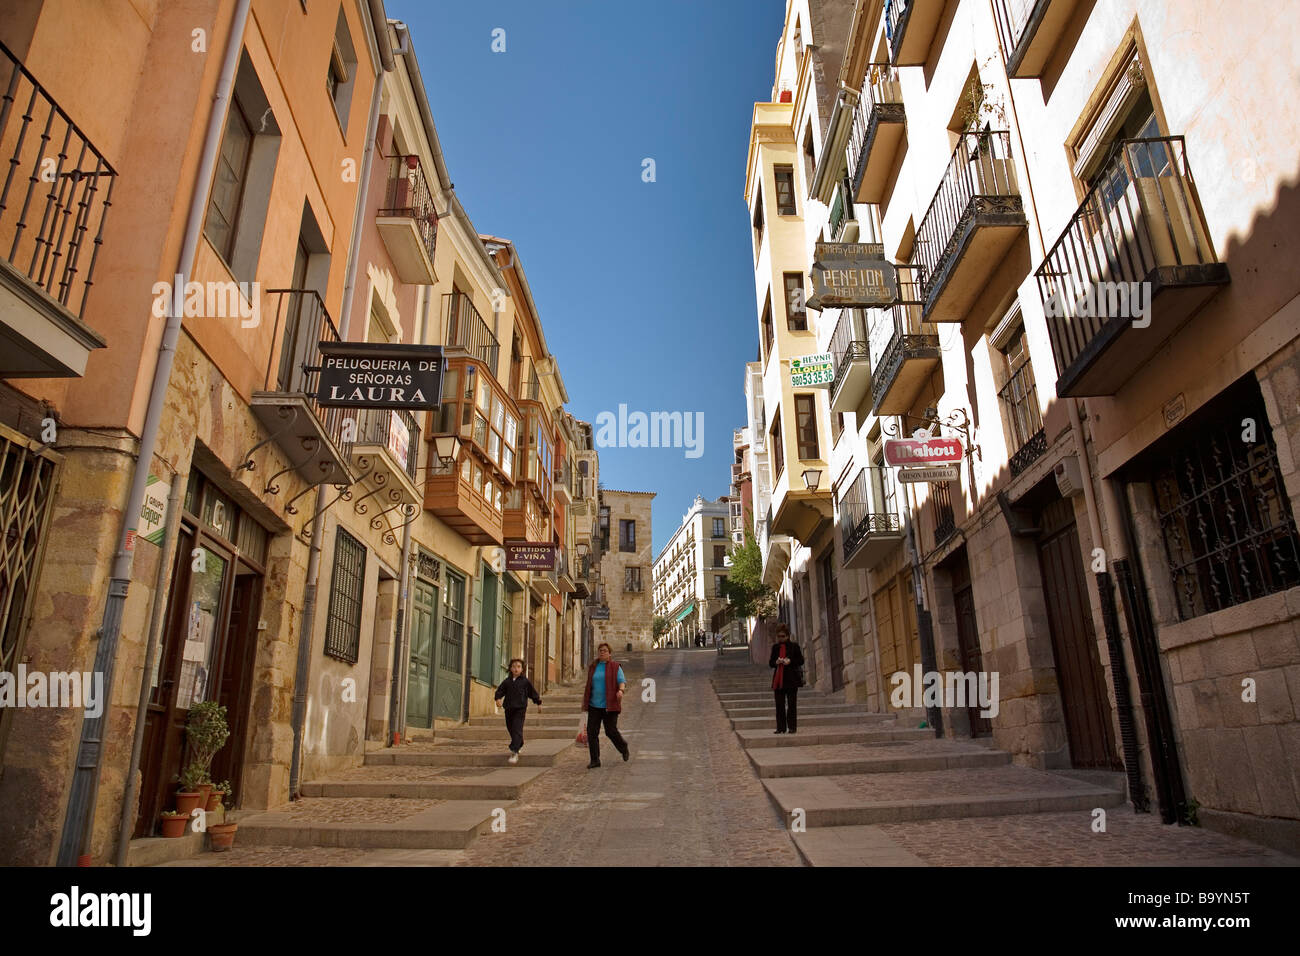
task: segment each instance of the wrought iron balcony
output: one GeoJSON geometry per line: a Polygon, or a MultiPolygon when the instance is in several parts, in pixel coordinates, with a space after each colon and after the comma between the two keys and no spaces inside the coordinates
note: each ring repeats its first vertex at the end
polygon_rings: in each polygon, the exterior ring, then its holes
{"type": "Polygon", "coordinates": [[[902,541],[902,527],[899,515],[884,504],[887,489],[892,479],[887,469],[872,466],[862,469],[839,502],[839,523],[843,545],[844,564],[846,568],[870,568],[902,541]]]}
{"type": "Polygon", "coordinates": [[[566,506],[572,504],[575,496],[573,487],[572,470],[566,458],[558,458],[555,463],[553,493],[556,499],[562,501],[566,506]]]}
{"type": "Polygon", "coordinates": [[[1056,390],[1059,396],[1114,395],[1217,290],[1229,282],[1228,267],[1217,260],[1185,153],[1183,136],[1124,140],[1036,273],[1059,377],[1056,390]]]}
{"type": "Polygon", "coordinates": [[[866,324],[866,311],[854,308],[846,308],[842,310],[830,343],[830,352],[833,358],[835,375],[830,391],[832,412],[855,411],[871,390],[871,367],[866,324]]]}
{"type": "Polygon", "coordinates": [[[495,336],[469,298],[462,292],[443,294],[444,350],[461,349],[486,364],[492,374],[496,377],[499,352],[499,344],[495,336]]]}
{"type": "Polygon", "coordinates": [[[1036,78],[1041,76],[1047,61],[1057,46],[1078,4],[1078,0],[995,0],[998,30],[1006,53],[1008,76],[1014,78],[1036,78]]]}
{"type": "Polygon", "coordinates": [[[75,377],[83,375],[90,350],[105,347],[105,339],[82,322],[117,174],[106,159],[8,48],[0,44],[0,77],[5,85],[0,105],[0,149],[9,156],[0,189],[0,377],[75,377]]]}
{"type": "Polygon", "coordinates": [[[433,284],[436,280],[434,261],[438,219],[424,171],[417,155],[396,155],[390,162],[384,205],[377,213],[377,226],[401,281],[412,284],[433,284]]]}
{"type": "MultiPolygon", "coordinates": [[[[321,360],[320,343],[339,342],[339,335],[319,295],[311,289],[276,289],[266,293],[274,301],[275,319],[273,338],[280,348],[269,355],[262,391],[254,392],[250,399],[253,412],[288,456],[292,468],[309,486],[323,482],[351,483],[342,431],[345,419],[355,420],[356,410],[320,405],[316,399],[321,360]]],[[[247,457],[243,467],[252,468],[252,457],[247,457]]]]}
{"type": "Polygon", "coordinates": [[[885,11],[886,34],[890,47],[893,64],[897,66],[923,65],[926,61],[945,6],[945,0],[886,0],[885,11]]]}
{"type": "Polygon", "coordinates": [[[869,64],[862,80],[860,97],[854,112],[849,147],[854,201],[861,203],[879,203],[883,201],[885,188],[905,129],[905,112],[896,67],[886,64],[869,64]]]}
{"type": "Polygon", "coordinates": [[[925,382],[940,364],[939,339],[934,325],[923,320],[922,306],[919,300],[923,272],[912,266],[898,266],[900,302],[886,310],[871,310],[875,319],[869,331],[869,348],[872,368],[871,387],[873,413],[879,415],[901,414],[908,412],[925,382]]]}
{"type": "Polygon", "coordinates": [[[1027,226],[1010,149],[1010,137],[1005,130],[962,134],[930,205],[917,231],[916,258],[925,270],[924,313],[928,321],[960,323],[1015,239],[1027,226]]]}
{"type": "Polygon", "coordinates": [[[347,411],[347,416],[356,422],[355,442],[350,443],[348,450],[353,453],[363,453],[367,446],[373,446],[383,450],[412,482],[416,481],[420,430],[416,418],[408,410],[370,409],[357,409],[347,411]]]}

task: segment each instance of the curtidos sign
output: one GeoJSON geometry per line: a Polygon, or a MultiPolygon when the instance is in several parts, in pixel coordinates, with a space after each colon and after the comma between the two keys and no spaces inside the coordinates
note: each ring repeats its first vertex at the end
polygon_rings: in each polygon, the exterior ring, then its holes
{"type": "Polygon", "coordinates": [[[540,542],[530,542],[522,540],[507,540],[503,543],[506,556],[506,569],[513,571],[550,571],[555,569],[556,559],[555,544],[540,542]]]}
{"type": "Polygon", "coordinates": [[[321,342],[321,363],[316,400],[320,405],[365,408],[428,410],[440,406],[444,364],[441,346],[392,345],[381,343],[355,343],[321,342]]]}
{"type": "Polygon", "coordinates": [[[963,445],[959,439],[950,437],[934,437],[930,438],[896,439],[887,439],[884,444],[884,455],[886,463],[892,466],[922,466],[942,464],[959,464],[963,457],[963,445]]]}
{"type": "Polygon", "coordinates": [[[807,302],[808,307],[815,309],[843,307],[881,307],[894,304],[898,298],[898,285],[896,267],[884,258],[882,244],[834,243],[817,243],[810,275],[813,281],[814,292],[807,302]]]}
{"type": "Polygon", "coordinates": [[[827,387],[834,381],[833,357],[829,352],[804,356],[792,357],[790,363],[791,385],[795,387],[827,387]]]}

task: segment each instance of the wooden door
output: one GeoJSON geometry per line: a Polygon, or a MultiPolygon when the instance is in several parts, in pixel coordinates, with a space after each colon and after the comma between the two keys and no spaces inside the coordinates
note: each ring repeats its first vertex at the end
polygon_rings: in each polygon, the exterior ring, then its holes
{"type": "Polygon", "coordinates": [[[434,716],[457,719],[462,716],[465,616],[466,580],[458,574],[448,571],[443,587],[442,620],[437,642],[438,649],[438,664],[435,679],[434,716]]]}
{"type": "Polygon", "coordinates": [[[424,580],[416,579],[414,583],[410,633],[409,658],[407,684],[407,725],[423,728],[431,728],[433,724],[436,629],[438,602],[438,588],[424,580]]]}
{"type": "Polygon", "coordinates": [[[226,707],[230,738],[214,759],[211,774],[213,782],[230,781],[235,788],[236,804],[242,797],[242,772],[250,725],[252,688],[263,583],[262,575],[240,563],[237,567],[232,596],[230,617],[222,659],[217,700],[226,707]]]}
{"type": "MultiPolygon", "coordinates": [[[[958,556],[952,573],[952,577],[959,655],[963,672],[975,673],[978,687],[979,676],[982,672],[982,655],[968,563],[964,548],[958,556]]],[[[991,721],[980,714],[981,708],[977,699],[966,703],[971,737],[983,737],[992,735],[991,721]]]]}
{"type": "Polygon", "coordinates": [[[1041,510],[1038,526],[1043,529],[1038,545],[1040,569],[1072,766],[1078,768],[1122,769],[1115,748],[1104,676],[1099,658],[1090,605],[1087,600],[1080,546],[1072,508],[1068,499],[1058,499],[1041,510]]]}

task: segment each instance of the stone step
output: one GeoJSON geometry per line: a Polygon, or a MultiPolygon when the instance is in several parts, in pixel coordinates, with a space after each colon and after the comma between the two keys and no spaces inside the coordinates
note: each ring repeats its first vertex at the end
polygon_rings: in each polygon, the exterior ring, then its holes
{"type": "Polygon", "coordinates": [[[793,777],[761,779],[764,786],[789,821],[793,809],[802,809],[807,829],[908,822],[927,820],[1068,811],[1081,811],[1081,826],[1087,826],[1087,812],[1097,807],[1110,808],[1123,804],[1125,797],[1122,779],[1107,787],[1025,767],[1006,766],[963,769],[960,773],[933,771],[793,777]]]}
{"type": "MultiPolygon", "coordinates": [[[[866,704],[851,704],[835,702],[804,701],[801,696],[798,705],[798,712],[801,717],[805,714],[856,713],[870,713],[866,704]]],[[[723,708],[727,715],[731,718],[769,715],[774,713],[774,700],[769,700],[761,704],[753,704],[746,702],[735,704],[724,703],[723,708]]]]}
{"type": "Polygon", "coordinates": [[[453,768],[407,767],[370,765],[331,778],[305,783],[302,788],[303,797],[385,797],[422,800],[517,800],[527,787],[546,772],[546,767],[465,768],[466,772],[453,768]]]}
{"type": "MultiPolygon", "coordinates": [[[[540,713],[530,708],[525,717],[524,732],[526,737],[531,728],[544,727],[574,727],[576,731],[579,720],[585,720],[585,713],[580,711],[564,712],[552,712],[548,709],[540,713]]],[[[505,714],[471,717],[467,726],[476,727],[499,727],[505,732],[505,714]]]]}
{"type": "Polygon", "coordinates": [[[1009,753],[974,744],[933,738],[929,741],[904,742],[896,741],[873,745],[851,744],[756,749],[748,752],[748,757],[759,776],[769,778],[940,770],[1008,765],[1012,759],[1009,753]]]}
{"type": "MultiPolygon", "coordinates": [[[[762,704],[772,704],[774,700],[774,693],[770,688],[760,692],[749,692],[730,694],[717,694],[719,701],[724,704],[747,704],[756,706],[762,704]]],[[[820,703],[844,703],[843,695],[838,692],[830,693],[814,691],[801,690],[798,696],[798,702],[806,701],[820,703]]]]}
{"type": "Polygon", "coordinates": [[[770,730],[741,730],[736,733],[745,749],[788,748],[820,745],[853,743],[874,744],[892,741],[910,741],[935,739],[931,730],[897,729],[892,725],[883,724],[879,729],[845,728],[827,728],[811,729],[794,734],[777,735],[770,730]]]}
{"type": "MultiPolygon", "coordinates": [[[[503,747],[508,743],[509,738],[506,732],[503,719],[498,719],[493,727],[491,720],[486,726],[462,726],[439,731],[436,739],[451,741],[500,741],[503,747]]],[[[562,727],[529,729],[525,724],[525,739],[541,740],[546,739],[571,739],[577,734],[577,724],[576,719],[573,723],[562,727]]]]}
{"type": "Polygon", "coordinates": [[[395,849],[463,849],[479,835],[490,832],[496,811],[508,811],[516,805],[511,801],[477,800],[436,801],[393,798],[353,798],[349,800],[304,797],[287,808],[257,814],[239,820],[238,840],[245,845],[314,846],[395,849]]]}
{"type": "MultiPolygon", "coordinates": [[[[820,713],[806,714],[801,707],[798,717],[799,734],[816,731],[825,728],[845,728],[887,724],[894,724],[895,718],[891,715],[868,713],[820,713]]],[[[734,730],[776,730],[777,724],[774,712],[764,716],[731,717],[730,722],[734,730]]]]}
{"type": "MultiPolygon", "coordinates": [[[[365,753],[365,766],[450,767],[508,767],[509,753],[505,741],[499,738],[493,743],[469,741],[406,745],[365,753]]],[[[557,762],[560,755],[573,745],[572,738],[564,739],[543,739],[526,742],[517,767],[551,767],[557,762]]]]}

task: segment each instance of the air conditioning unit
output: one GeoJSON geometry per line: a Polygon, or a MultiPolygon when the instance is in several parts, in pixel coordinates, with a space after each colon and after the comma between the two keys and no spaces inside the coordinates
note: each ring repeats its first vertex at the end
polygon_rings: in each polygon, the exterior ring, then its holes
{"type": "Polygon", "coordinates": [[[1084,489],[1080,466],[1077,456],[1072,455],[1063,458],[1055,465],[1054,476],[1060,494],[1065,497],[1072,497],[1083,494],[1084,489]]]}

